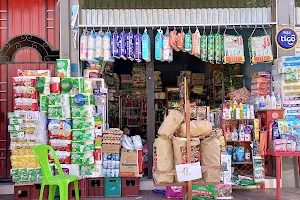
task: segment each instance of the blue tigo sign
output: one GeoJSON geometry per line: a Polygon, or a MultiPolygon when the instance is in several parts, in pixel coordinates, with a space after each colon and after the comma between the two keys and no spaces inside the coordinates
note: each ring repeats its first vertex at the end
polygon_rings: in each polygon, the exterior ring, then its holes
{"type": "Polygon", "coordinates": [[[298,42],[298,36],[295,30],[289,27],[286,27],[279,30],[276,35],[276,43],[278,46],[280,48],[284,50],[290,50],[296,47],[296,46],[298,42]]]}

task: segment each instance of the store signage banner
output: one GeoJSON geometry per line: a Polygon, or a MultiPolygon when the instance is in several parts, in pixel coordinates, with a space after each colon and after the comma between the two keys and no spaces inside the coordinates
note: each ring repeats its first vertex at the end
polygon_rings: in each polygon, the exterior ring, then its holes
{"type": "Polygon", "coordinates": [[[189,181],[196,180],[202,178],[202,173],[201,169],[200,162],[195,163],[187,164],[176,165],[176,171],[177,177],[179,182],[189,181]]]}
{"type": "Polygon", "coordinates": [[[278,47],[282,49],[283,50],[291,50],[293,49],[297,46],[298,42],[298,37],[297,32],[293,29],[289,27],[285,27],[283,28],[282,28],[277,32],[275,40],[278,47]]]}

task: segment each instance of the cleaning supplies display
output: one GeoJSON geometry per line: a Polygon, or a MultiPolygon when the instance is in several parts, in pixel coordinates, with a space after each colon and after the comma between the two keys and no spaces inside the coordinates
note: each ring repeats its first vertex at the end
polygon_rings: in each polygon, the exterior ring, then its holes
{"type": "Polygon", "coordinates": [[[245,119],[253,119],[255,118],[254,111],[254,105],[246,104],[239,103],[241,104],[239,104],[235,101],[231,101],[231,100],[227,102],[225,102],[223,103],[222,108],[222,119],[226,120],[245,119]]]}

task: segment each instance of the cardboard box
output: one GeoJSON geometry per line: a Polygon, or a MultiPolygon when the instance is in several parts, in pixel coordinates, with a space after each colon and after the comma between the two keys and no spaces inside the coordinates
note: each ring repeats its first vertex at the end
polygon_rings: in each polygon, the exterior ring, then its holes
{"type": "Polygon", "coordinates": [[[119,144],[103,144],[102,147],[102,152],[107,153],[120,153],[121,145],[119,144]]]}
{"type": "Polygon", "coordinates": [[[123,177],[138,177],[139,175],[139,166],[138,161],[139,163],[138,155],[138,151],[134,150],[130,150],[122,149],[121,155],[120,168],[120,176],[123,177]]]}

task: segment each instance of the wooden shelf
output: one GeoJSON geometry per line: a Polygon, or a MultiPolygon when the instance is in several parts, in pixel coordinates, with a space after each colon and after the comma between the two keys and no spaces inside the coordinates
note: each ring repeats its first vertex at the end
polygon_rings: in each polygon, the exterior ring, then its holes
{"type": "Polygon", "coordinates": [[[244,161],[246,162],[232,162],[232,165],[242,165],[246,164],[253,165],[253,162],[249,161],[244,161]]]}

